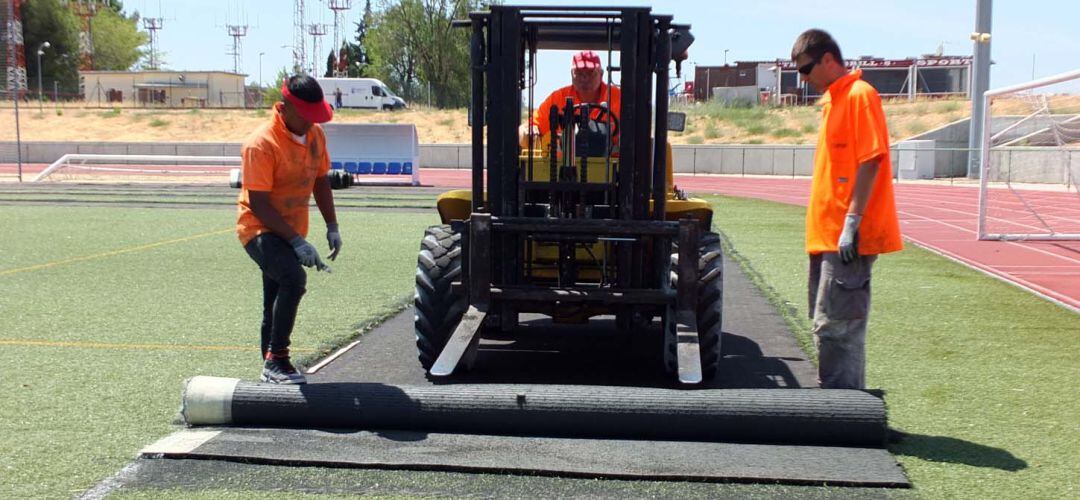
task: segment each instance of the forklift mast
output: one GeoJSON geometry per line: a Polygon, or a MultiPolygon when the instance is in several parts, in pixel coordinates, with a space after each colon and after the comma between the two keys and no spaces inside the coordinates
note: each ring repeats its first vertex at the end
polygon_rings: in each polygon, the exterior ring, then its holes
{"type": "MultiPolygon", "coordinates": [[[[618,164],[609,214],[611,221],[601,225],[611,228],[621,227],[630,234],[637,225],[646,233],[665,233],[670,237],[639,238],[631,244],[617,244],[615,264],[618,288],[660,288],[667,279],[667,266],[647,265],[645,244],[651,242],[656,247],[650,255],[666,257],[672,236],[677,235],[676,222],[664,222],[668,69],[673,53],[682,55],[693,40],[686,25],[672,27],[671,16],[652,14],[649,7],[552,7],[490,6],[490,11],[470,13],[472,86],[470,121],[472,125],[472,214],[486,214],[510,224],[523,216],[523,205],[531,190],[561,191],[581,188],[555,181],[555,176],[540,185],[526,181],[519,163],[521,151],[517,129],[522,120],[522,91],[530,86],[526,74],[526,55],[531,61],[537,50],[593,50],[618,53],[618,64],[605,67],[610,82],[615,73],[623,95],[619,116],[618,164]],[[483,185],[486,148],[487,186],[483,185]]],[[[489,282],[507,285],[520,284],[525,257],[521,251],[523,231],[499,231],[491,234],[491,253],[500,257],[491,263],[489,282]]],[[[468,260],[466,273],[480,272],[468,260]]],[[[562,224],[585,221],[565,219],[562,224]]]]}

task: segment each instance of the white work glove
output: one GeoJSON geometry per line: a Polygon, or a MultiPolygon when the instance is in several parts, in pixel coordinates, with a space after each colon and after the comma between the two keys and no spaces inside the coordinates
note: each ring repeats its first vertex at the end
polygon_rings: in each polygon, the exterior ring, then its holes
{"type": "Polygon", "coordinates": [[[847,214],[844,222],[844,226],[838,241],[838,250],[842,264],[849,264],[858,258],[857,243],[858,238],[857,233],[862,217],[861,215],[853,214],[847,214]]]}
{"type": "Polygon", "coordinates": [[[338,223],[328,223],[326,237],[331,252],[328,257],[331,261],[335,260],[342,246],[342,239],[340,235],[338,223]]]}
{"type": "Polygon", "coordinates": [[[308,242],[301,236],[295,236],[290,242],[299,261],[304,267],[314,267],[318,270],[330,271],[330,269],[320,258],[315,247],[308,242]]]}

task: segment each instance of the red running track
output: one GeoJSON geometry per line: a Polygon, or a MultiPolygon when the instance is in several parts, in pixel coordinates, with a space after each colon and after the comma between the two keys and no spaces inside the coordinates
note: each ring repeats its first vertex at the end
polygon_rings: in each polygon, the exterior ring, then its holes
{"type": "MultiPolygon", "coordinates": [[[[978,188],[974,186],[958,186],[927,183],[897,183],[895,189],[901,226],[905,239],[929,250],[1028,290],[1075,311],[1080,311],[1080,241],[977,241],[978,188]]],[[[806,206],[809,190],[809,179],[694,175],[676,175],[676,184],[683,190],[696,193],[711,193],[768,200],[782,203],[806,206]]],[[[1045,218],[1060,231],[1080,232],[1080,204],[1075,193],[1051,191],[1025,192],[1028,202],[1048,207],[1045,218]]],[[[467,188],[470,182],[470,170],[423,169],[420,176],[424,185],[449,188],[467,188]]],[[[990,213],[999,230],[1011,225],[1033,231],[1038,229],[1036,222],[1014,216],[1020,203],[1001,194],[1001,208],[990,213]]],[[[24,179],[40,171],[44,165],[24,166],[24,179]]],[[[0,165],[0,175],[14,175],[14,165],[0,165]]]]}

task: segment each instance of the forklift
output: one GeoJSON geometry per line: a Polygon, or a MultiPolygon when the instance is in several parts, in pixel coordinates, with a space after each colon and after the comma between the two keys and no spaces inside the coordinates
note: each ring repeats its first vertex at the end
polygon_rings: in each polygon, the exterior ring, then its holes
{"type": "Polygon", "coordinates": [[[669,68],[673,62],[677,73],[694,39],[687,25],[673,24],[671,16],[654,14],[649,7],[551,7],[491,6],[489,11],[472,13],[454,26],[471,29],[471,189],[444,192],[436,204],[442,224],[428,228],[421,242],[416,275],[414,328],[419,361],[431,378],[447,377],[474,364],[479,341],[485,332],[498,331],[500,338],[513,337],[522,313],[543,314],[557,323],[586,323],[595,316],[614,316],[620,334],[635,335],[658,330],[656,360],[683,385],[693,386],[716,378],[721,357],[723,255],[719,235],[711,230],[713,210],[707,201],[688,197],[674,186],[668,130],[682,131],[686,114],[668,112],[669,68]],[[611,110],[606,103],[581,103],[569,98],[561,110],[551,106],[549,134],[520,143],[518,130],[523,118],[533,121],[537,52],[543,50],[592,50],[606,55],[606,83],[620,85],[621,110],[611,110]]]}

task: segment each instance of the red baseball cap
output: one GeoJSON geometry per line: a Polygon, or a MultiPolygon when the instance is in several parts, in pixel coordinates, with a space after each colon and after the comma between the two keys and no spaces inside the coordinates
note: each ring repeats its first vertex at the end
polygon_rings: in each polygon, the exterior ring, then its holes
{"type": "Polygon", "coordinates": [[[317,102],[308,102],[290,93],[287,82],[281,87],[283,97],[291,103],[301,117],[307,121],[314,123],[324,123],[332,120],[333,112],[331,106],[323,99],[317,102]]]}
{"type": "Polygon", "coordinates": [[[588,50],[582,51],[574,55],[572,61],[572,69],[597,69],[601,68],[601,61],[599,56],[595,52],[588,50]]]}

